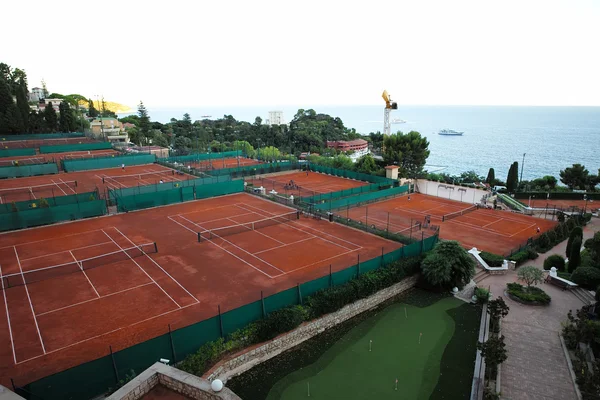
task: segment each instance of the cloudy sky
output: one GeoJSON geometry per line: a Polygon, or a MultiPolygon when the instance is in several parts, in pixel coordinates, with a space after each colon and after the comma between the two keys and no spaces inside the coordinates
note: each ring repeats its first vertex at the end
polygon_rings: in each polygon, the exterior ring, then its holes
{"type": "Polygon", "coordinates": [[[45,79],[50,92],[82,94],[92,98],[96,95],[133,106],[142,100],[151,107],[178,106],[347,105],[381,104],[382,89],[387,89],[400,104],[530,105],[600,105],[600,0],[451,0],[336,1],[332,0],[178,1],[64,1],[32,0],[3,2],[0,29],[0,61],[27,71],[31,88],[45,79]]]}

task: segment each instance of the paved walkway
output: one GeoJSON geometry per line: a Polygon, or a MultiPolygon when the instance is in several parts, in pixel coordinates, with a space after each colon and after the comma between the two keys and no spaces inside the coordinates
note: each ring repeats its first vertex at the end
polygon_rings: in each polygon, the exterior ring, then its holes
{"type": "MultiPolygon", "coordinates": [[[[555,399],[566,400],[577,399],[564,354],[558,335],[561,329],[561,322],[565,321],[569,310],[579,309],[584,304],[571,293],[548,284],[539,285],[553,298],[548,307],[538,306],[527,306],[513,301],[504,295],[506,283],[518,281],[515,270],[505,275],[492,275],[480,282],[481,286],[490,287],[493,297],[502,296],[511,309],[508,315],[503,321],[502,333],[505,337],[508,359],[502,365],[501,388],[502,398],[508,400],[530,400],[555,399]]],[[[534,265],[542,269],[544,259],[551,254],[565,254],[566,240],[554,248],[537,259],[530,261],[524,265],[534,265]]],[[[600,221],[596,219],[584,229],[584,240],[593,236],[594,231],[600,230],[600,221]]]]}

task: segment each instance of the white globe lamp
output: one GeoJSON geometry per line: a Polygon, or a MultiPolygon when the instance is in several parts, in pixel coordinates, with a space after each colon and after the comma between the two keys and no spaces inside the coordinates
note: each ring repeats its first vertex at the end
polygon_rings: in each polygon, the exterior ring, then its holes
{"type": "Polygon", "coordinates": [[[216,379],[211,382],[211,389],[215,392],[220,392],[223,388],[224,385],[223,384],[221,380],[217,379],[216,379]]]}

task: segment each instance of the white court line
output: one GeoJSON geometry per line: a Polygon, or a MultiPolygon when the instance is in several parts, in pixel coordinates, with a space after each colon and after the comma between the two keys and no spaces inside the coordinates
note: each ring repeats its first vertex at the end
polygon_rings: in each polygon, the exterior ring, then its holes
{"type": "Polygon", "coordinates": [[[93,176],[95,176],[101,180],[103,184],[107,185],[111,189],[113,189],[118,188],[115,185],[109,182],[106,182],[106,180],[102,180],[104,179],[100,176],[96,174],[93,176]]]}
{"type": "Polygon", "coordinates": [[[77,306],[83,304],[101,299],[132,290],[149,285],[153,285],[153,282],[147,282],[147,283],[119,291],[115,292],[96,298],[90,299],[76,303],[56,309],[37,314],[37,316],[41,316],[49,314],[60,311],[77,306]]]}
{"type": "Polygon", "coordinates": [[[61,191],[62,191],[65,196],[68,194],[61,188],[59,184],[52,179],[51,182],[61,191]]]}
{"type": "MultiPolygon", "coordinates": [[[[156,315],[134,323],[129,325],[114,329],[110,331],[85,339],[79,341],[60,348],[55,349],[48,352],[45,354],[51,354],[85,342],[99,338],[105,335],[108,335],[126,328],[128,328],[145,322],[180,310],[188,307],[196,305],[196,303],[188,305],[156,315]]],[[[44,356],[45,355],[38,355],[22,361],[19,361],[17,364],[25,363],[44,356]]]]}
{"type": "Polygon", "coordinates": [[[117,184],[121,186],[119,187],[127,187],[127,186],[116,180],[110,176],[104,174],[103,178],[105,183],[107,179],[109,179],[114,182],[113,185],[117,186],[117,184]]]}
{"type": "MultiPolygon", "coordinates": [[[[210,240],[208,240],[208,242],[216,246],[222,250],[246,264],[257,271],[272,279],[274,277],[259,269],[245,260],[244,260],[238,256],[232,253],[226,249],[210,240]]],[[[168,217],[170,220],[174,222],[193,233],[197,236],[198,232],[195,231],[185,226],[179,222],[170,217],[168,217]]],[[[184,218],[180,214],[179,217],[184,218]]]]}
{"type": "Polygon", "coordinates": [[[299,270],[324,262],[328,260],[343,256],[354,252],[358,251],[359,249],[355,250],[352,250],[333,256],[314,262],[294,269],[286,272],[284,274],[276,275],[275,278],[287,274],[292,273],[299,270]]]}
{"type": "Polygon", "coordinates": [[[134,262],[140,269],[143,272],[155,283],[157,287],[161,289],[165,295],[171,299],[180,309],[182,307],[163,289],[136,261],[119,245],[103,230],[102,231],[103,233],[119,247],[122,251],[126,253],[130,260],[134,262]]]}
{"type": "Polygon", "coordinates": [[[254,232],[259,233],[259,234],[264,236],[272,240],[281,244],[286,245],[286,243],[280,241],[270,236],[263,233],[258,230],[254,230],[254,232]]]}
{"type": "MultiPolygon", "coordinates": [[[[227,204],[227,205],[212,207],[213,208],[208,208],[201,210],[192,211],[187,213],[183,213],[174,215],[172,216],[179,216],[191,214],[208,212],[209,211],[222,208],[230,208],[231,206],[231,204],[227,204]]],[[[211,222],[209,221],[203,221],[202,223],[211,222]]],[[[232,195],[238,195],[236,194],[238,193],[234,194],[232,195]]],[[[226,219],[224,218],[219,218],[222,219],[226,219]]]]}
{"type": "MultiPolygon", "coordinates": [[[[248,229],[249,231],[253,231],[270,239],[281,244],[285,245],[285,243],[273,238],[270,236],[263,233],[258,230],[253,230],[249,228],[248,229]]],[[[240,223],[230,218],[225,218],[228,219],[230,221],[235,223],[236,224],[240,224],[240,223]]],[[[248,224],[253,222],[249,222],[247,223],[241,223],[244,224],[248,224]]],[[[258,253],[254,253],[252,254],[256,254],[258,253]]],[[[241,225],[244,226],[245,228],[245,225],[241,225]]]]}
{"type": "Polygon", "coordinates": [[[533,224],[529,226],[509,236],[512,237],[528,229],[531,229],[537,225],[538,224],[533,224]]]}
{"type": "Polygon", "coordinates": [[[302,242],[314,239],[318,239],[318,237],[313,235],[312,236],[307,238],[303,239],[293,242],[284,244],[280,246],[278,246],[264,250],[259,251],[252,254],[258,254],[270,251],[287,246],[289,246],[302,242]]]}
{"type": "Polygon", "coordinates": [[[40,258],[47,257],[72,251],[77,251],[77,250],[89,248],[111,243],[113,242],[104,242],[100,243],[87,246],[76,248],[69,250],[60,251],[60,252],[46,254],[29,258],[23,259],[21,259],[22,262],[40,258]]]}
{"type": "MultiPolygon", "coordinates": [[[[482,228],[486,228],[490,225],[494,224],[502,220],[500,219],[496,219],[498,220],[494,221],[482,226],[482,228]]],[[[478,220],[480,219],[476,219],[474,220],[478,220]]]]}
{"type": "Polygon", "coordinates": [[[72,251],[69,251],[69,252],[79,267],[81,271],[88,281],[90,285],[96,294],[99,299],[101,297],[94,286],[84,270],[81,264],[76,258],[73,254],[72,251]]]}
{"type": "Polygon", "coordinates": [[[9,313],[7,300],[6,296],[6,292],[4,286],[4,282],[2,277],[2,273],[1,266],[0,267],[0,275],[1,287],[3,294],[6,311],[7,319],[12,350],[13,352],[13,357],[15,365],[17,363],[12,331],[12,327],[11,326],[9,313]]]}
{"type": "MultiPolygon", "coordinates": [[[[230,217],[225,217],[211,220],[205,221],[200,221],[199,223],[205,224],[208,223],[220,221],[225,220],[236,217],[248,215],[257,214],[253,212],[247,212],[249,213],[238,214],[234,216],[230,217]]],[[[187,215],[185,214],[177,214],[176,216],[187,215]]],[[[233,221],[237,224],[239,224],[239,222],[237,222],[233,221]]],[[[189,214],[191,213],[186,213],[189,214]]]]}
{"type": "MultiPolygon", "coordinates": [[[[259,257],[255,256],[251,253],[226,239],[218,235],[216,235],[218,238],[226,242],[244,252],[252,257],[253,257],[267,265],[281,272],[285,272],[280,269],[269,263],[267,261],[263,260],[259,257]]],[[[181,216],[181,218],[182,218],[189,222],[205,231],[206,231],[206,229],[199,225],[191,221],[186,218],[181,216]]]]}
{"type": "Polygon", "coordinates": [[[29,292],[27,283],[23,274],[23,272],[17,251],[15,246],[13,246],[15,254],[21,274],[26,292],[34,319],[35,324],[41,344],[44,354],[46,354],[46,352],[44,344],[42,339],[34,309],[33,308],[29,292]]]}
{"type": "Polygon", "coordinates": [[[29,192],[34,199],[38,199],[37,198],[33,192],[31,188],[29,188],[29,192]]]}
{"type": "MultiPolygon", "coordinates": [[[[34,241],[23,243],[17,244],[16,246],[20,247],[31,244],[43,242],[51,240],[62,239],[73,236],[78,236],[92,232],[97,232],[101,230],[102,229],[94,229],[96,230],[92,230],[73,234],[62,236],[59,238],[45,239],[34,241]]],[[[0,247],[0,249],[9,248],[15,247],[15,245],[7,245],[9,246],[0,247]]]]}
{"type": "Polygon", "coordinates": [[[75,194],[76,194],[76,191],[70,186],[61,178],[59,180],[69,189],[75,194]]]}
{"type": "Polygon", "coordinates": [[[446,223],[451,223],[469,227],[473,229],[480,230],[489,233],[504,237],[509,238],[512,236],[500,233],[499,232],[488,229],[480,228],[482,227],[472,224],[461,221],[456,221],[456,219],[453,219],[449,221],[446,221],[446,223]]]}
{"type": "MultiPolygon", "coordinates": [[[[201,302],[194,296],[174,278],[161,266],[152,258],[147,254],[145,253],[143,254],[149,259],[160,269],[172,280],[180,287],[191,297],[196,300],[197,303],[201,302]]],[[[139,245],[137,245],[130,240],[127,236],[123,234],[120,230],[113,226],[112,228],[114,229],[120,234],[134,246],[136,247],[139,245]]]]}

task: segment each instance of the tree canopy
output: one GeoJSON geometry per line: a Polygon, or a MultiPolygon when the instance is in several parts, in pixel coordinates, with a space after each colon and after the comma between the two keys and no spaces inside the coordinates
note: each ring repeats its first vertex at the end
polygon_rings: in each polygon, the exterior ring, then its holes
{"type": "Polygon", "coordinates": [[[582,190],[589,189],[593,190],[600,182],[600,170],[598,171],[598,175],[590,175],[588,170],[581,164],[573,164],[572,166],[560,171],[560,180],[570,189],[577,189],[582,190]]]}
{"type": "Polygon", "coordinates": [[[429,252],[423,261],[421,266],[424,278],[432,285],[444,289],[449,289],[454,287],[463,288],[471,279],[475,273],[475,262],[471,256],[455,241],[444,241],[437,244],[432,251],[429,252]]]}
{"type": "Polygon", "coordinates": [[[383,157],[385,162],[389,164],[396,164],[399,168],[399,176],[414,178],[422,173],[428,157],[430,153],[428,140],[421,136],[419,132],[413,131],[406,134],[400,132],[384,137],[384,146],[383,157]]]}

